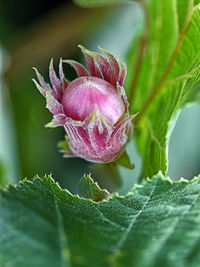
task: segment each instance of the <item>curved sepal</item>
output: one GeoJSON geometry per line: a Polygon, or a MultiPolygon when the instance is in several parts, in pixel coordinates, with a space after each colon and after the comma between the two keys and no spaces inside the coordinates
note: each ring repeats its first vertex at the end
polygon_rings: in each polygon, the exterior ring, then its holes
{"type": "MultiPolygon", "coordinates": [[[[130,123],[132,119],[136,117],[138,113],[134,114],[133,114],[127,117],[119,123],[117,125],[114,129],[112,133],[111,138],[112,140],[112,138],[119,139],[121,138],[121,136],[125,135],[126,127],[127,125],[132,128],[132,124],[128,125],[129,121],[130,123]]],[[[131,135],[132,129],[128,129],[128,133],[127,137],[129,137],[131,135]]]]}
{"type": "Polygon", "coordinates": [[[62,58],[60,58],[59,67],[59,74],[63,90],[63,91],[67,88],[68,84],[68,83],[65,77],[63,70],[62,62],[62,58]]]}
{"type": "Polygon", "coordinates": [[[63,108],[62,104],[61,104],[56,100],[54,96],[52,96],[51,92],[47,91],[46,94],[46,102],[47,102],[46,106],[52,114],[56,115],[57,114],[61,113],[61,114],[65,112],[63,112],[63,108]]]}
{"type": "Polygon", "coordinates": [[[99,46],[99,50],[106,56],[103,56],[95,52],[92,52],[80,45],[79,46],[79,47],[84,55],[87,64],[91,75],[105,80],[112,84],[115,88],[118,82],[121,87],[123,85],[126,75],[126,65],[120,60],[104,49],[100,47],[99,46]]]}
{"type": "Polygon", "coordinates": [[[123,86],[125,80],[126,74],[127,76],[127,71],[126,64],[123,62],[118,58],[117,58],[120,68],[119,78],[118,81],[120,86],[123,86]]]}
{"type": "Polygon", "coordinates": [[[108,63],[109,63],[111,71],[111,85],[112,83],[115,87],[116,85],[116,84],[119,80],[119,74],[120,70],[118,62],[116,58],[110,53],[104,49],[100,47],[99,46],[100,51],[101,51],[106,55],[108,63]]]}
{"type": "Polygon", "coordinates": [[[89,74],[85,67],[81,64],[73,60],[62,60],[63,63],[67,63],[71,65],[75,70],[78,76],[80,77],[85,76],[89,76],[89,74]]]}
{"type": "Polygon", "coordinates": [[[64,125],[67,119],[65,114],[56,114],[58,115],[54,115],[52,121],[46,124],[45,127],[48,128],[46,127],[50,128],[53,128],[61,126],[65,126],[64,125]]]}
{"type": "Polygon", "coordinates": [[[46,96],[46,90],[34,79],[32,79],[32,80],[39,91],[45,98],[46,96]]]}
{"type": "Polygon", "coordinates": [[[59,79],[58,79],[53,66],[53,59],[51,59],[49,67],[49,75],[51,83],[55,92],[56,92],[56,96],[57,100],[61,101],[63,94],[63,92],[59,79]]]}
{"type": "Polygon", "coordinates": [[[52,90],[51,86],[47,83],[45,82],[43,77],[39,72],[37,69],[38,68],[33,67],[33,71],[34,70],[39,81],[42,87],[47,91],[50,90],[48,91],[52,91],[52,90]]]}
{"type": "Polygon", "coordinates": [[[98,54],[94,52],[92,52],[80,45],[78,47],[80,48],[85,57],[85,60],[89,69],[89,71],[91,75],[92,76],[93,76],[103,79],[103,74],[102,76],[101,70],[95,60],[95,58],[98,54]]]}

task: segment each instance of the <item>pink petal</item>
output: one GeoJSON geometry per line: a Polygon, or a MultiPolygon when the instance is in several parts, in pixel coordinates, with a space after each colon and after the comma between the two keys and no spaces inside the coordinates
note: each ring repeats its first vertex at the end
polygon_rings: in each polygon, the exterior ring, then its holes
{"type": "Polygon", "coordinates": [[[137,116],[138,113],[134,114],[130,116],[127,117],[117,125],[112,133],[111,138],[117,138],[121,136],[122,136],[122,135],[125,130],[125,128],[128,122],[132,120],[133,118],[137,116]]]}
{"type": "Polygon", "coordinates": [[[89,76],[88,72],[85,67],[81,64],[73,60],[63,60],[62,62],[70,64],[75,70],[78,76],[80,77],[85,76],[89,76]]]}
{"type": "Polygon", "coordinates": [[[44,97],[46,96],[46,90],[41,86],[39,84],[35,79],[32,79],[32,80],[36,86],[37,88],[44,97]]]}
{"type": "Polygon", "coordinates": [[[76,126],[75,126],[69,121],[65,123],[64,127],[69,138],[70,142],[80,142],[81,140],[81,138],[77,130],[76,126]]]}
{"type": "Polygon", "coordinates": [[[119,81],[119,85],[123,86],[124,81],[127,73],[126,64],[120,60],[119,59],[120,68],[119,81]]]}
{"type": "Polygon", "coordinates": [[[37,69],[33,67],[33,69],[36,73],[36,75],[40,83],[40,84],[45,91],[53,91],[49,84],[47,84],[44,80],[44,79],[37,69]]]}
{"type": "Polygon", "coordinates": [[[54,96],[52,96],[51,92],[47,91],[46,94],[46,99],[47,103],[46,107],[48,108],[51,113],[55,115],[60,113],[64,113],[63,110],[63,106],[56,100],[54,96]]]}
{"type": "Polygon", "coordinates": [[[63,89],[64,90],[67,88],[68,84],[68,83],[65,78],[62,65],[62,59],[61,57],[59,64],[59,74],[61,82],[63,89]]]}
{"type": "Polygon", "coordinates": [[[123,87],[119,85],[118,81],[117,84],[117,89],[119,97],[123,99],[126,109],[125,112],[127,112],[129,105],[129,104],[125,91],[123,87]]]}
{"type": "Polygon", "coordinates": [[[58,114],[53,116],[53,120],[52,121],[45,125],[45,127],[54,128],[60,126],[64,126],[64,125],[66,121],[66,115],[64,114],[58,114]]]}
{"type": "Polygon", "coordinates": [[[84,48],[83,46],[79,45],[80,48],[85,57],[86,62],[88,66],[91,76],[94,76],[99,78],[103,78],[103,76],[100,69],[98,68],[100,67],[96,64],[95,59],[96,55],[98,55],[97,53],[93,52],[90,51],[84,48]]]}
{"type": "Polygon", "coordinates": [[[84,46],[79,45],[78,47],[80,48],[85,57],[86,62],[88,66],[90,73],[92,76],[95,76],[95,66],[93,57],[91,56],[91,52],[83,47],[84,46]]]}
{"type": "Polygon", "coordinates": [[[110,83],[111,83],[111,69],[110,65],[104,57],[98,54],[96,54],[95,59],[96,65],[98,65],[100,70],[102,74],[102,78],[110,83]]]}
{"type": "Polygon", "coordinates": [[[93,147],[97,146],[101,147],[101,145],[103,149],[105,149],[105,145],[113,129],[112,125],[110,125],[108,121],[100,115],[97,108],[96,108],[84,122],[86,127],[88,131],[88,135],[90,140],[93,147]]]}
{"type": "Polygon", "coordinates": [[[109,64],[110,64],[111,70],[111,83],[115,86],[117,82],[119,79],[119,72],[120,70],[118,62],[114,56],[105,50],[99,47],[100,50],[107,56],[109,64]]]}
{"type": "Polygon", "coordinates": [[[61,88],[60,82],[56,75],[53,65],[53,59],[51,59],[49,67],[49,75],[51,82],[52,85],[56,93],[58,101],[59,100],[61,100],[63,93],[62,86],[61,88]]]}

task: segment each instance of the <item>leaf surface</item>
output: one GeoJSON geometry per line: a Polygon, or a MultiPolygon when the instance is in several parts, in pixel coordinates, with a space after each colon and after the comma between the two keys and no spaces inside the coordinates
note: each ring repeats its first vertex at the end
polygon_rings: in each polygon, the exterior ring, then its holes
{"type": "Polygon", "coordinates": [[[140,112],[135,124],[136,128],[135,133],[138,146],[143,158],[143,168],[142,177],[152,177],[160,170],[165,174],[168,166],[167,159],[167,152],[168,140],[172,126],[173,120],[178,111],[187,104],[195,101],[198,102],[200,98],[200,12],[200,6],[199,1],[185,0],[181,1],[175,0],[165,0],[161,1],[151,0],[143,3],[145,14],[144,33],[137,43],[133,45],[128,55],[128,70],[127,87],[129,91],[129,98],[131,106],[131,112],[140,112]]]}
{"type": "Polygon", "coordinates": [[[195,178],[192,182],[180,181],[175,183],[158,175],[151,180],[147,182],[142,186],[135,186],[130,194],[124,197],[114,196],[107,201],[97,202],[71,195],[67,190],[63,190],[55,183],[51,177],[46,177],[42,179],[38,177],[32,182],[26,180],[16,187],[10,186],[7,191],[1,191],[0,210],[0,258],[1,266],[43,267],[48,266],[60,267],[67,266],[126,266],[143,267],[160,266],[199,266],[200,255],[200,178],[195,178]]]}
{"type": "Polygon", "coordinates": [[[110,194],[106,189],[101,189],[97,183],[93,181],[93,180],[90,175],[84,175],[82,179],[80,180],[79,184],[80,194],[85,198],[91,199],[94,201],[98,202],[108,198],[110,194]]]}

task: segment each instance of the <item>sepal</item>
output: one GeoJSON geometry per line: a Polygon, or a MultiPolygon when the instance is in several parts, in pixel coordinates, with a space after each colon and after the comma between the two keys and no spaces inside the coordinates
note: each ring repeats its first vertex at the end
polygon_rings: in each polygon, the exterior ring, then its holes
{"type": "Polygon", "coordinates": [[[50,128],[53,128],[61,126],[65,126],[64,125],[67,119],[65,115],[63,114],[56,114],[58,115],[54,115],[52,121],[46,124],[45,127],[48,128],[46,127],[50,128]]]}
{"type": "Polygon", "coordinates": [[[62,104],[59,103],[52,95],[50,91],[47,91],[46,94],[46,106],[49,110],[51,113],[55,115],[60,113],[64,113],[62,104]]]}
{"type": "Polygon", "coordinates": [[[69,137],[65,136],[65,140],[59,142],[57,146],[58,146],[60,152],[65,154],[62,156],[66,158],[76,157],[77,156],[73,154],[70,149],[68,143],[68,138],[69,137]]]}
{"type": "Polygon", "coordinates": [[[63,63],[67,63],[71,65],[75,70],[78,76],[80,77],[85,76],[89,76],[89,74],[85,67],[81,64],[73,60],[62,60],[63,63]]]}
{"type": "Polygon", "coordinates": [[[135,165],[134,167],[134,164],[131,163],[129,156],[126,151],[126,150],[122,152],[122,153],[116,161],[116,164],[118,164],[129,169],[134,169],[135,165]]]}
{"type": "Polygon", "coordinates": [[[33,69],[35,72],[39,82],[42,88],[46,91],[53,91],[50,85],[44,81],[44,79],[37,69],[34,67],[33,68],[33,69]]]}
{"type": "Polygon", "coordinates": [[[56,99],[60,101],[61,101],[63,94],[63,90],[60,83],[60,80],[58,79],[53,66],[53,59],[51,59],[49,67],[49,74],[50,80],[54,90],[56,93],[56,99]]]}
{"type": "Polygon", "coordinates": [[[59,74],[63,90],[63,91],[67,88],[68,84],[68,82],[65,77],[63,70],[62,62],[62,58],[60,58],[59,65],[59,74]]]}

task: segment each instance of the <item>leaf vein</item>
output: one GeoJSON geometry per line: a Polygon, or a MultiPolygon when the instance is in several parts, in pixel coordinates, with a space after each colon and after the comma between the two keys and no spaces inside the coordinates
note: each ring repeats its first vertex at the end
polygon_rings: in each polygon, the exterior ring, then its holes
{"type": "Polygon", "coordinates": [[[117,244],[115,249],[113,253],[114,258],[116,261],[119,254],[120,249],[122,248],[128,237],[128,235],[132,229],[134,225],[134,224],[141,214],[150,201],[155,190],[157,185],[157,180],[156,182],[152,188],[152,189],[149,195],[142,208],[136,215],[132,216],[133,218],[120,239],[117,244]]]}

